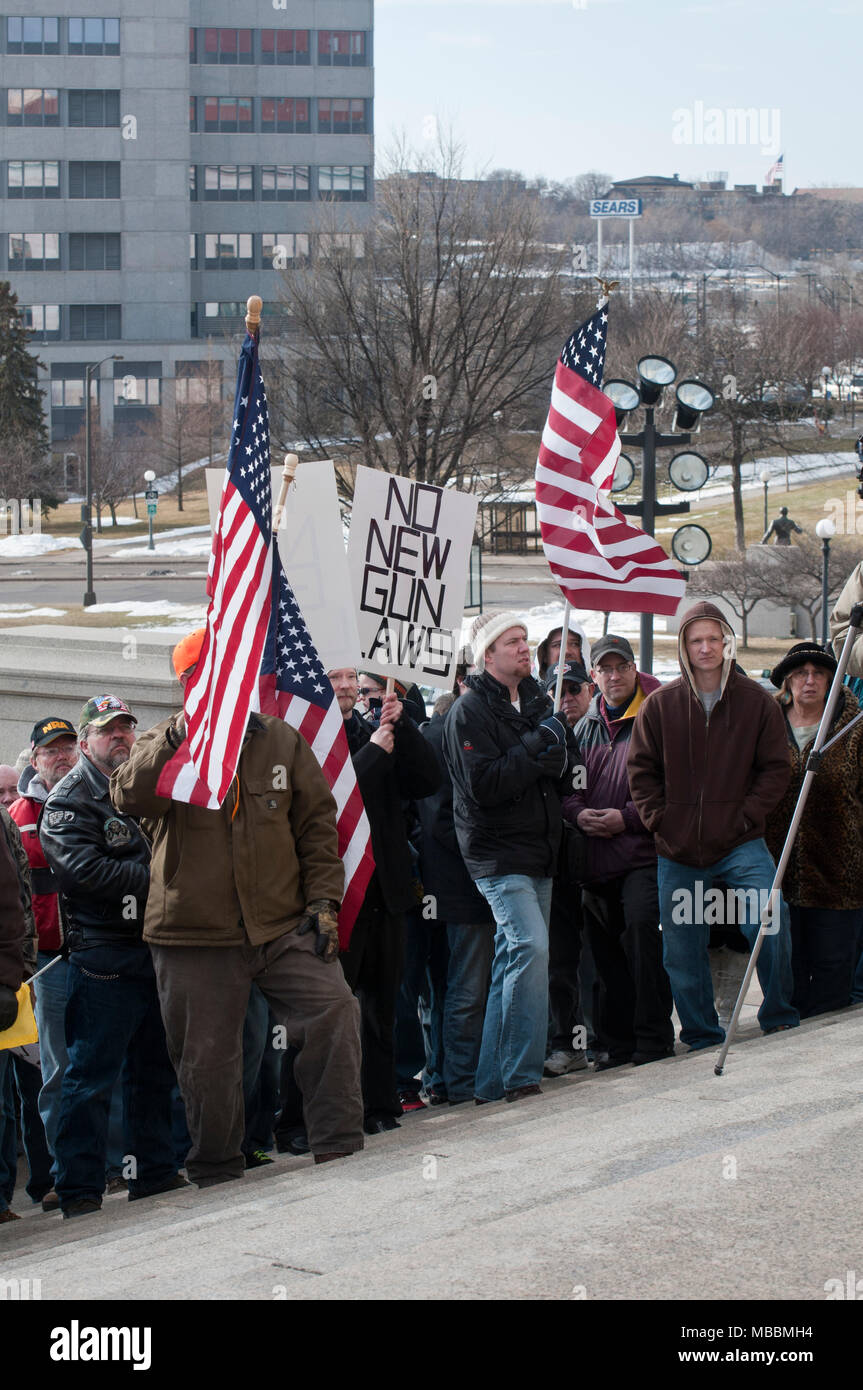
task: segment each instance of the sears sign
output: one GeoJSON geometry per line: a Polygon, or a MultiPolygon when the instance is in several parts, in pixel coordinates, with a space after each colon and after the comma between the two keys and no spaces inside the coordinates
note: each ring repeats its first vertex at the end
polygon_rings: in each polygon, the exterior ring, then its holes
{"type": "Polygon", "coordinates": [[[642,215],[642,200],[638,198],[622,198],[618,199],[594,199],[590,201],[589,209],[591,218],[618,217],[638,217],[642,215]]]}

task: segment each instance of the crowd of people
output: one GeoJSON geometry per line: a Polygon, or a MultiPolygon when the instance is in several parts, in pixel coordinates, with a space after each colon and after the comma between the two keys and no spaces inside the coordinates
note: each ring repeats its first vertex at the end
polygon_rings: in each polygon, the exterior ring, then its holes
{"type": "MultiPolygon", "coordinates": [[[[232,787],[217,811],[167,798],[159,779],[186,737],[183,712],[139,734],[132,706],[121,695],[94,695],[75,724],[54,714],[37,720],[21,768],[0,767],[0,1033],[16,1021],[21,983],[33,975],[40,1052],[0,1050],[0,1222],[12,1221],[20,1121],[31,1201],[69,1218],[98,1213],[106,1193],[125,1191],[129,1200],[235,1180],[281,1151],[325,1162],[357,1154],[369,1137],[398,1127],[402,1115],[430,1106],[516,1102],[541,1094],[543,1077],[650,1064],[675,1054],[674,1009],[689,1050],[716,1047],[725,1037],[715,1006],[709,950],[721,942],[746,951],[767,921],[758,967],[764,1034],[863,998],[863,779],[863,725],[823,756],[776,902],[769,892],[837,664],[817,643],[796,643],[772,671],[773,695],[738,666],[734,633],[716,606],[700,602],[681,618],[678,677],[663,684],[639,670],[627,637],[607,633],[591,646],[579,625],[552,624],[532,655],[526,625],[515,612],[484,612],[472,622],[452,691],[440,696],[429,718],[419,692],[350,666],[329,672],[370,829],[375,866],[348,940],[339,937],[343,881],[333,795],[308,743],[273,716],[251,715],[232,787]]],[[[195,671],[205,633],[196,631],[174,648],[174,669],[182,687],[195,671]]],[[[860,707],[851,687],[841,687],[832,732],[849,725],[860,707]]]]}

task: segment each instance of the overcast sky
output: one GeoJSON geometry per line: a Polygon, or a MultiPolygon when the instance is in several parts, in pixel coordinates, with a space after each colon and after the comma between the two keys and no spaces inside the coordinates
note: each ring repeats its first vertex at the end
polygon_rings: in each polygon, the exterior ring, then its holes
{"type": "Polygon", "coordinates": [[[376,130],[379,157],[399,130],[418,151],[431,150],[434,121],[452,128],[466,148],[466,174],[500,166],[560,180],[597,167],[617,179],[650,173],[692,178],[727,170],[730,182],[762,184],[777,154],[784,153],[786,188],[822,183],[863,185],[860,139],[863,0],[607,0],[377,0],[375,7],[376,130]],[[759,129],[734,129],[736,108],[755,108],[759,129]]]}

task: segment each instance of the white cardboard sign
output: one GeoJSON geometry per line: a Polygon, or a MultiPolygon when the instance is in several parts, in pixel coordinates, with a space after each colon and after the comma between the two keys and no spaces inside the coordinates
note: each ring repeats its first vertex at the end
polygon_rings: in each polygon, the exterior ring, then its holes
{"type": "Polygon", "coordinates": [[[457,656],[471,546],[475,528],[477,498],[450,488],[441,488],[360,466],[357,470],[348,547],[348,561],[359,636],[359,658],[363,670],[402,681],[441,686],[450,682],[457,656]]]}
{"type": "MultiPolygon", "coordinates": [[[[289,492],[278,537],[279,551],[286,574],[325,670],[356,666],[359,644],[354,606],[350,594],[350,581],[333,465],[331,461],[310,461],[299,465],[289,492]]],[[[206,469],[210,524],[215,527],[225,469],[206,469]]],[[[282,468],[272,467],[273,503],[278,499],[282,480],[282,468]]]]}

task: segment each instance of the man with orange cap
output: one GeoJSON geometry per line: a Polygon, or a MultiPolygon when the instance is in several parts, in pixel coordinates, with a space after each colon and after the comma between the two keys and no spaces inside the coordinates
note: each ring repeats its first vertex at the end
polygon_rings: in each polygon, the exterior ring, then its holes
{"type": "MultiPolygon", "coordinates": [[[[151,949],[170,1052],[185,1103],[192,1146],[185,1165],[190,1178],[202,1187],[241,1177],[246,1167],[243,1152],[242,1032],[251,985],[256,982],[282,1028],[284,1039],[300,1047],[295,1073],[304,1098],[310,1145],[316,1162],[349,1155],[363,1148],[363,1114],[360,1087],[359,1009],[339,966],[337,913],[345,884],[338,848],[335,801],[311,748],[297,731],[280,719],[253,713],[249,718],[235,778],[221,808],[208,809],[168,799],[156,790],[161,773],[186,736],[182,712],[141,735],[127,764],[119,767],[110,787],[115,807],[141,817],[152,843],[151,884],[143,934],[151,949]]],[[[179,642],[173,652],[174,670],[184,688],[200,656],[206,632],[202,628],[179,642]]]]}

